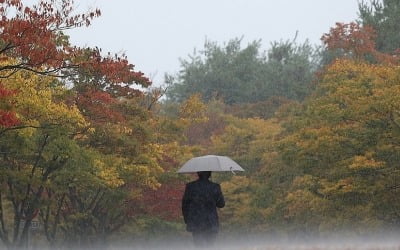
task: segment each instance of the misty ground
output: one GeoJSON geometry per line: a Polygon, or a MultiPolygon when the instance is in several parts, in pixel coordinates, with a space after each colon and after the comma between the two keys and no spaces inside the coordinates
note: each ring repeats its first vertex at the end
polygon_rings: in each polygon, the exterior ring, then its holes
{"type": "MultiPolygon", "coordinates": [[[[391,233],[391,234],[367,236],[361,237],[351,237],[343,236],[337,237],[313,238],[276,238],[268,236],[225,237],[221,238],[211,247],[205,249],[217,250],[229,250],[227,249],[237,250],[320,250],[400,250],[400,237],[397,237],[397,234],[391,233]]],[[[195,247],[192,243],[190,238],[186,238],[182,239],[172,239],[161,241],[156,241],[138,242],[125,245],[126,246],[115,244],[108,249],[125,250],[131,249],[144,250],[148,250],[152,249],[157,250],[164,250],[204,249],[204,248],[195,247]]]]}
{"type": "MultiPolygon", "coordinates": [[[[389,231],[381,234],[373,234],[361,236],[354,236],[349,233],[334,236],[332,234],[321,237],[299,236],[290,236],[282,237],[267,235],[242,235],[237,234],[231,235],[223,234],[219,236],[217,241],[213,246],[202,248],[194,246],[192,239],[190,234],[175,236],[167,238],[160,235],[143,239],[131,238],[123,240],[122,239],[110,241],[107,245],[101,244],[83,248],[71,247],[64,246],[56,249],[93,250],[188,250],[204,249],[217,250],[311,250],[400,250],[400,232],[389,231]]],[[[33,238],[31,242],[32,243],[28,249],[33,250],[52,250],[37,241],[33,238]]],[[[0,249],[5,249],[4,245],[0,244],[0,249]]]]}
{"type": "Polygon", "coordinates": [[[327,243],[299,242],[293,243],[289,242],[285,243],[275,243],[271,242],[267,243],[257,242],[243,242],[234,244],[229,242],[223,243],[220,242],[211,247],[203,248],[196,247],[191,244],[184,244],[168,242],[162,244],[157,244],[141,245],[120,247],[111,249],[115,250],[119,249],[124,250],[133,249],[144,250],[148,250],[152,249],[157,250],[165,250],[169,249],[173,250],[194,249],[203,249],[218,250],[216,249],[226,250],[230,249],[235,250],[301,250],[374,250],[400,250],[400,244],[391,242],[374,242],[362,243],[358,242],[332,243],[327,243]]]}

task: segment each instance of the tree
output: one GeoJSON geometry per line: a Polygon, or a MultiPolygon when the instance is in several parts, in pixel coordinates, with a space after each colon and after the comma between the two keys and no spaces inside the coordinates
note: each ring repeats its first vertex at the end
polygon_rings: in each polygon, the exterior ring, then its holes
{"type": "Polygon", "coordinates": [[[19,120],[18,126],[7,127],[2,129],[1,134],[0,146],[2,154],[1,161],[2,171],[0,181],[2,188],[0,195],[0,221],[1,225],[0,238],[10,248],[27,244],[27,237],[31,222],[43,203],[45,190],[49,185],[50,180],[64,168],[68,168],[73,158],[77,157],[79,151],[78,146],[72,139],[73,135],[80,132],[87,124],[75,106],[68,106],[59,99],[65,90],[61,87],[53,87],[54,79],[29,73],[16,72],[4,82],[6,88],[12,91],[16,94],[10,97],[15,109],[15,113],[19,120]],[[5,209],[8,204],[12,205],[11,213],[13,220],[7,221],[8,214],[5,209]]]}
{"type": "Polygon", "coordinates": [[[250,175],[260,170],[263,153],[267,151],[274,136],[279,133],[280,127],[275,119],[266,120],[255,118],[240,119],[232,116],[225,117],[226,121],[226,125],[223,132],[212,137],[212,147],[211,149],[215,154],[228,155],[238,162],[241,166],[246,166],[246,174],[250,175]]]}
{"type": "Polygon", "coordinates": [[[280,141],[280,154],[284,163],[297,172],[297,177],[291,180],[289,192],[283,195],[281,206],[297,230],[331,230],[351,228],[360,232],[385,228],[396,228],[399,218],[397,210],[399,205],[397,183],[398,177],[398,168],[396,163],[399,126],[397,111],[399,109],[400,101],[398,97],[399,87],[398,81],[399,71],[396,66],[374,65],[363,62],[347,60],[338,60],[327,69],[313,96],[298,109],[287,127],[285,134],[280,141]],[[315,212],[315,216],[309,226],[302,227],[301,217],[306,210],[315,212]]]}
{"type": "MultiPolygon", "coordinates": [[[[63,32],[64,30],[89,25],[94,18],[100,16],[100,10],[95,10],[87,13],[74,15],[73,1],[65,0],[57,0],[41,1],[32,6],[26,6],[19,0],[7,0],[0,3],[0,27],[2,34],[0,41],[0,59],[3,63],[0,69],[0,78],[6,79],[19,71],[29,71],[37,74],[58,77],[73,77],[83,71],[90,73],[92,78],[114,83],[111,87],[129,93],[124,85],[116,87],[116,83],[136,83],[147,87],[150,83],[149,79],[143,76],[143,73],[134,71],[134,66],[128,62],[126,56],[122,55],[111,56],[111,53],[104,57],[100,53],[100,49],[82,48],[70,45],[68,38],[63,32]]],[[[17,123],[12,111],[7,110],[0,110],[3,122],[6,126],[17,123]]]]}
{"type": "Polygon", "coordinates": [[[181,102],[193,94],[200,93],[206,102],[214,98],[221,99],[228,104],[252,103],[266,100],[274,96],[282,96],[291,99],[302,100],[308,93],[313,73],[316,69],[314,51],[308,43],[298,45],[293,42],[274,42],[267,55],[260,50],[261,45],[260,41],[254,41],[245,48],[241,49],[241,39],[232,39],[224,47],[212,42],[206,42],[203,50],[198,53],[196,51],[186,60],[181,61],[182,70],[176,77],[170,76],[166,79],[171,85],[167,93],[167,97],[175,101],[181,102]]]}
{"type": "Polygon", "coordinates": [[[227,155],[231,157],[243,167],[246,171],[235,176],[229,175],[217,175],[213,177],[222,182],[223,191],[226,196],[226,206],[221,212],[221,220],[226,230],[234,232],[255,232],[266,231],[265,227],[267,214],[266,209],[270,209],[281,192],[285,192],[288,188],[281,188],[281,183],[273,179],[279,179],[280,175],[288,174],[289,173],[276,162],[277,154],[275,144],[278,136],[282,129],[278,120],[272,118],[268,120],[257,118],[250,118],[242,119],[228,115],[224,116],[225,127],[222,132],[212,136],[210,145],[208,150],[214,154],[227,155]]]}
{"type": "Polygon", "coordinates": [[[264,94],[257,100],[266,100],[272,97],[283,97],[291,100],[302,101],[312,90],[312,83],[314,78],[314,74],[317,70],[319,66],[319,57],[314,48],[307,41],[302,44],[296,44],[295,39],[292,41],[287,41],[273,42],[268,52],[266,79],[267,85],[258,90],[264,94]]]}
{"type": "Polygon", "coordinates": [[[353,22],[348,24],[336,23],[336,27],[330,29],[330,32],[322,36],[322,40],[326,46],[327,50],[324,56],[334,55],[334,57],[344,57],[362,61],[366,60],[373,63],[397,63],[398,59],[392,55],[378,51],[375,44],[376,36],[375,30],[369,26],[361,26],[358,24],[353,22]]]}
{"type": "Polygon", "coordinates": [[[0,54],[3,61],[9,57],[15,58],[15,60],[1,67],[0,71],[8,73],[1,77],[5,78],[20,70],[25,70],[40,74],[53,75],[67,68],[74,67],[72,59],[76,56],[77,49],[69,45],[67,37],[62,32],[63,30],[85,25],[89,25],[92,19],[100,15],[99,10],[80,15],[72,15],[73,7],[73,1],[68,1],[64,0],[60,1],[53,0],[49,1],[40,1],[38,4],[31,7],[26,6],[19,0],[10,0],[6,1],[2,1],[0,10],[2,35],[0,45],[0,54]]]}
{"type": "MultiPolygon", "coordinates": [[[[77,168],[86,169],[85,173],[86,179],[74,181],[75,176],[71,176],[68,182],[77,186],[60,193],[56,189],[54,193],[59,194],[55,197],[63,206],[61,211],[64,215],[61,221],[64,226],[59,228],[58,240],[62,239],[66,242],[73,242],[79,246],[84,246],[100,242],[105,246],[108,237],[130,221],[137,214],[130,212],[137,209],[140,204],[134,203],[141,195],[143,190],[159,188],[158,177],[162,171],[159,161],[162,157],[162,152],[158,144],[153,139],[153,122],[152,115],[147,108],[141,105],[141,93],[137,90],[135,95],[125,95],[126,92],[115,92],[113,88],[101,88],[102,82],[95,82],[88,84],[79,81],[71,91],[73,95],[72,101],[76,103],[77,107],[91,126],[83,133],[78,135],[76,139],[81,147],[90,149],[93,161],[85,168],[81,166],[77,168]]],[[[55,221],[57,216],[57,207],[49,207],[51,216],[49,221],[55,221]]]]}
{"type": "Polygon", "coordinates": [[[369,1],[361,1],[359,4],[359,18],[358,22],[363,25],[362,26],[366,27],[368,26],[373,28],[376,32],[376,49],[380,52],[390,54],[397,54],[398,52],[400,41],[400,36],[397,32],[399,28],[400,18],[398,14],[400,10],[400,3],[395,0],[371,0],[369,1]]]}
{"type": "Polygon", "coordinates": [[[41,209],[47,238],[52,243],[61,238],[76,239],[78,243],[87,241],[90,236],[107,236],[125,222],[128,207],[124,206],[111,210],[117,203],[121,204],[134,192],[140,193],[140,189],[157,185],[155,174],[160,170],[157,162],[158,152],[145,134],[136,132],[146,126],[143,111],[132,98],[140,97],[144,93],[134,88],[135,84],[146,88],[152,83],[141,72],[137,72],[124,55],[102,55],[101,49],[81,48],[70,45],[64,30],[87,25],[100,14],[100,10],[74,15],[73,1],[61,0],[41,1],[37,4],[29,7],[18,0],[0,2],[0,26],[2,33],[0,40],[0,104],[0,140],[2,156],[1,165],[5,170],[1,172],[0,215],[1,223],[0,238],[9,247],[26,246],[30,223],[41,209]],[[91,139],[101,138],[99,132],[112,132],[109,143],[92,144],[91,139]],[[83,232],[79,237],[68,233],[83,232]],[[14,221],[7,221],[11,213],[14,221]],[[115,154],[108,153],[113,149],[117,150],[115,154]],[[132,157],[126,156],[134,152],[132,157]],[[120,141],[125,143],[117,146],[120,141]]]}
{"type": "Polygon", "coordinates": [[[85,247],[89,245],[98,244],[106,249],[109,236],[128,223],[132,216],[132,210],[139,205],[130,206],[130,202],[141,194],[141,189],[157,187],[158,183],[149,167],[145,165],[138,166],[131,163],[126,159],[110,155],[103,155],[96,152],[88,152],[84,150],[87,159],[76,158],[82,162],[76,162],[75,166],[60,174],[53,180],[53,185],[47,189],[47,194],[51,199],[46,202],[41,211],[43,218],[46,236],[53,246],[59,244],[74,247],[85,247]]]}
{"type": "Polygon", "coordinates": [[[360,1],[359,6],[359,19],[348,24],[337,23],[335,28],[331,28],[330,33],[322,35],[322,40],[328,49],[322,52],[324,65],[331,63],[335,58],[342,57],[355,58],[369,61],[375,63],[397,63],[398,59],[398,52],[400,37],[397,32],[399,23],[398,13],[400,9],[400,5],[398,1],[386,0],[372,0],[368,1],[360,1]]]}
{"type": "Polygon", "coordinates": [[[155,176],[161,171],[157,161],[160,155],[156,145],[152,144],[145,131],[147,117],[143,114],[139,116],[138,112],[144,109],[137,106],[135,100],[120,100],[113,98],[106,92],[95,93],[85,99],[87,111],[95,111],[81,113],[82,104],[74,105],[70,101],[74,94],[73,90],[65,88],[61,82],[49,76],[41,76],[29,71],[19,71],[8,77],[5,87],[16,94],[9,97],[19,120],[18,126],[4,127],[1,131],[1,146],[4,158],[1,164],[7,169],[2,176],[2,186],[8,187],[3,192],[1,208],[11,202],[14,206],[12,212],[14,216],[14,228],[18,228],[23,225],[23,231],[13,229],[12,239],[8,236],[10,231],[5,218],[2,222],[4,226],[1,238],[9,247],[26,244],[28,231],[32,220],[40,209],[45,228],[46,237],[53,246],[60,242],[73,242],[81,247],[95,240],[105,241],[109,235],[117,230],[128,221],[130,207],[123,204],[134,195],[140,195],[141,189],[156,187],[158,183],[155,176]],[[103,131],[108,135],[104,139],[103,131]],[[103,116],[98,110],[103,109],[103,116]],[[118,116],[122,119],[112,119],[118,116]],[[115,204],[120,204],[116,210],[115,204]]]}

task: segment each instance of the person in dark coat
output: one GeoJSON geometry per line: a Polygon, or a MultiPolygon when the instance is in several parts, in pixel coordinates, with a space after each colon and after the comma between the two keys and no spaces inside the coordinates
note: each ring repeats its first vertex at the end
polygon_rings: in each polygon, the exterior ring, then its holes
{"type": "Polygon", "coordinates": [[[194,243],[199,246],[206,246],[214,243],[219,229],[219,222],[217,208],[221,208],[225,206],[225,201],[219,184],[211,182],[209,179],[211,175],[210,171],[197,172],[199,178],[195,181],[187,183],[182,201],[182,211],[187,231],[192,232],[194,243]]]}

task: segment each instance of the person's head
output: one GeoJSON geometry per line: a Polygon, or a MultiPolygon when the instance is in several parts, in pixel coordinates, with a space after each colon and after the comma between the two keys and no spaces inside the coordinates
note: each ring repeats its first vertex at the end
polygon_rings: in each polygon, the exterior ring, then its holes
{"type": "Polygon", "coordinates": [[[200,180],[201,179],[209,179],[211,175],[211,171],[199,171],[201,172],[197,172],[197,174],[200,180]]]}

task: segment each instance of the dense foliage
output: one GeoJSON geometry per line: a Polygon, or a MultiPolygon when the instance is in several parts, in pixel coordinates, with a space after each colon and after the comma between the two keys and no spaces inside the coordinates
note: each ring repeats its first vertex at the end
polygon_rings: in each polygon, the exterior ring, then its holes
{"type": "Polygon", "coordinates": [[[385,229],[398,229],[400,218],[399,182],[400,138],[400,76],[395,27],[398,14],[397,1],[374,1],[360,3],[360,20],[347,24],[338,23],[322,36],[323,47],[318,51],[307,42],[300,44],[290,41],[272,43],[267,52],[261,52],[261,41],[255,41],[242,48],[240,39],[234,39],[222,46],[208,41],[203,50],[182,61],[182,69],[178,74],[168,76],[166,99],[160,100],[164,89],[147,89],[152,83],[140,72],[136,71],[124,55],[103,55],[99,48],[80,48],[70,44],[64,30],[87,25],[100,14],[99,10],[74,16],[73,1],[61,0],[40,1],[36,6],[26,6],[19,0],[1,1],[0,79],[0,240],[9,249],[37,244],[69,248],[91,245],[96,242],[105,248],[109,240],[145,239],[186,235],[179,208],[184,186],[193,176],[176,174],[176,170],[191,157],[206,154],[228,155],[247,170],[240,174],[214,174],[213,179],[221,184],[228,205],[220,211],[222,233],[230,232],[271,233],[275,235],[302,234],[322,235],[345,230],[358,234],[385,229]]]}
{"type": "Polygon", "coordinates": [[[397,31],[398,31],[400,18],[398,14],[400,10],[400,3],[395,0],[372,0],[370,1],[362,1],[359,5],[359,12],[360,18],[359,22],[364,26],[370,26],[377,32],[376,47],[377,50],[386,53],[397,53],[399,42],[400,44],[400,36],[397,31]]]}
{"type": "Polygon", "coordinates": [[[221,98],[228,104],[254,103],[267,100],[272,97],[277,96],[295,100],[301,100],[308,95],[313,77],[318,65],[318,56],[315,49],[307,42],[298,45],[294,41],[278,42],[273,43],[267,53],[261,51],[261,41],[255,41],[248,44],[246,48],[241,49],[241,39],[233,39],[222,47],[213,42],[206,42],[202,51],[196,52],[187,59],[181,61],[181,72],[175,76],[167,75],[167,81],[171,86],[167,93],[169,99],[180,102],[197,93],[201,93],[203,100],[209,101],[214,98],[221,98]]]}

